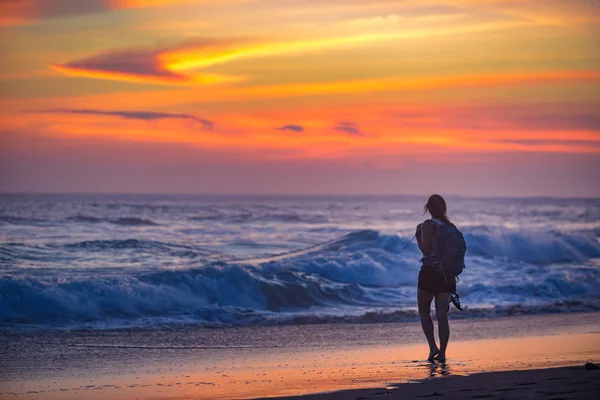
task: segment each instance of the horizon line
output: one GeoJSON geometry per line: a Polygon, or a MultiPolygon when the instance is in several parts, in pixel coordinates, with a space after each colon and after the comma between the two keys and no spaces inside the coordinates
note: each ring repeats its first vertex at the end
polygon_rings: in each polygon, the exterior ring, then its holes
{"type": "MultiPolygon", "coordinates": [[[[46,195],[65,196],[103,196],[161,196],[214,197],[308,197],[316,198],[322,197],[345,197],[349,198],[364,197],[400,197],[423,198],[425,199],[433,193],[423,194],[399,193],[368,193],[362,194],[340,193],[212,193],[178,192],[167,193],[161,192],[53,192],[36,192],[0,191],[0,196],[42,196],[46,195]]],[[[441,195],[448,198],[481,199],[540,199],[573,200],[599,200],[600,196],[572,196],[550,195],[494,195],[490,196],[480,195],[464,195],[451,193],[441,195]]]]}

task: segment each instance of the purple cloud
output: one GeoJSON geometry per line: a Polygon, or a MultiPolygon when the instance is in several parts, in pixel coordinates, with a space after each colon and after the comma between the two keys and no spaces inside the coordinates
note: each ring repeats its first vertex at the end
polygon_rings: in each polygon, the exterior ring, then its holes
{"type": "Polygon", "coordinates": [[[107,11],[111,9],[111,2],[104,0],[2,0],[0,3],[0,12],[6,18],[20,19],[25,21],[48,18],[77,15],[82,14],[107,11]]]}
{"type": "Polygon", "coordinates": [[[285,131],[302,132],[306,129],[305,128],[299,125],[295,125],[291,124],[290,125],[286,125],[279,127],[275,128],[276,130],[285,131]]]}
{"type": "MultiPolygon", "coordinates": [[[[194,78],[186,74],[180,73],[172,69],[164,59],[164,54],[180,51],[187,51],[200,52],[204,49],[228,49],[240,43],[247,43],[249,39],[239,38],[215,38],[199,37],[169,46],[162,45],[141,47],[134,47],[119,49],[112,49],[79,59],[63,63],[50,64],[49,67],[58,72],[68,75],[100,79],[106,79],[126,81],[137,83],[179,85],[193,84],[194,78]]],[[[216,76],[220,74],[212,74],[216,76]]]]}
{"type": "Polygon", "coordinates": [[[114,116],[126,119],[142,120],[147,121],[166,119],[177,119],[188,120],[200,123],[205,130],[212,130],[214,127],[214,123],[207,119],[195,116],[191,114],[145,111],[129,111],[119,110],[111,111],[88,109],[78,109],[56,108],[57,109],[35,110],[25,110],[26,113],[39,113],[62,114],[76,114],[93,115],[114,116]]]}
{"type": "Polygon", "coordinates": [[[162,48],[134,48],[130,49],[111,50],[92,56],[62,64],[55,64],[51,66],[57,70],[68,73],[74,71],[81,71],[100,74],[107,76],[113,75],[136,77],[141,80],[148,79],[157,79],[167,81],[186,81],[188,77],[174,72],[165,68],[160,62],[158,56],[166,49],[162,48]]]}
{"type": "Polygon", "coordinates": [[[354,136],[365,136],[364,132],[362,132],[358,125],[356,123],[343,121],[342,122],[338,122],[338,125],[337,125],[332,128],[336,131],[345,133],[354,136]]]}

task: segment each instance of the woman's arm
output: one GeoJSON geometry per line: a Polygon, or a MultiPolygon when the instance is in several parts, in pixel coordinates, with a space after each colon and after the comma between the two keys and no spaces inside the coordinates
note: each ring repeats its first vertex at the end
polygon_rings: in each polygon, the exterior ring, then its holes
{"type": "Polygon", "coordinates": [[[419,247],[421,251],[424,255],[429,255],[431,251],[431,239],[435,232],[435,228],[433,226],[430,221],[425,221],[424,223],[420,224],[417,228],[416,234],[419,247]]]}
{"type": "Polygon", "coordinates": [[[421,237],[422,223],[420,223],[419,225],[418,223],[416,230],[415,235],[418,245],[422,252],[422,247],[421,249],[422,244],[421,237]]]}

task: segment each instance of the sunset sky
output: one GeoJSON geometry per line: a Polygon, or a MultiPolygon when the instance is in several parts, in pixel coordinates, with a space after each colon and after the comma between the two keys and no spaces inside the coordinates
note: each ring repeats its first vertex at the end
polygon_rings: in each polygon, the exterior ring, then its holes
{"type": "Polygon", "coordinates": [[[0,0],[0,192],[276,193],[287,194],[451,194],[485,196],[600,196],[600,0],[28,0],[0,0]]]}

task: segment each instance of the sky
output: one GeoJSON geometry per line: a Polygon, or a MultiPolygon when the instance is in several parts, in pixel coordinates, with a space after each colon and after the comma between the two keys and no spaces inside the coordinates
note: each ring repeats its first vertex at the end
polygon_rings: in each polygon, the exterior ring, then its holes
{"type": "Polygon", "coordinates": [[[37,0],[0,0],[0,192],[206,193],[223,194],[425,194],[433,192],[471,196],[527,196],[600,197],[600,0],[37,0]]]}

